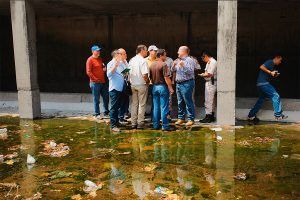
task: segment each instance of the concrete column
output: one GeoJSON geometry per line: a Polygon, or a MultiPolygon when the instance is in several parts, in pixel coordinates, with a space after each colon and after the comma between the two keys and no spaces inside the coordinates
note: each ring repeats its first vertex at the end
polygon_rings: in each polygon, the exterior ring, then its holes
{"type": "Polygon", "coordinates": [[[217,70],[217,123],[223,125],[235,125],[235,105],[236,71],[236,53],[237,31],[237,0],[218,0],[218,22],[217,45],[217,59],[218,63],[217,70]]]}
{"type": "Polygon", "coordinates": [[[34,9],[30,1],[31,0],[10,0],[11,14],[12,28],[13,38],[14,52],[16,75],[18,93],[18,97],[19,109],[20,118],[26,118],[31,119],[40,117],[41,112],[40,95],[39,88],[37,80],[37,66],[36,43],[36,33],[35,14],[34,9]]]}

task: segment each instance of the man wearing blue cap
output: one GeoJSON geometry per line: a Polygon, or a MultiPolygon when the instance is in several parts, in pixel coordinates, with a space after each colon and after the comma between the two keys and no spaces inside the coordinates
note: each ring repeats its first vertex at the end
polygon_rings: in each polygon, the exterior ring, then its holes
{"type": "Polygon", "coordinates": [[[100,118],[100,110],[99,106],[100,100],[100,95],[102,96],[104,109],[104,117],[108,117],[109,111],[108,107],[109,99],[108,90],[106,86],[106,82],[105,75],[106,68],[101,58],[100,57],[100,53],[101,49],[99,46],[95,45],[91,47],[92,55],[87,59],[86,66],[86,72],[88,76],[90,79],[90,86],[93,96],[94,109],[95,113],[95,117],[100,118]]]}

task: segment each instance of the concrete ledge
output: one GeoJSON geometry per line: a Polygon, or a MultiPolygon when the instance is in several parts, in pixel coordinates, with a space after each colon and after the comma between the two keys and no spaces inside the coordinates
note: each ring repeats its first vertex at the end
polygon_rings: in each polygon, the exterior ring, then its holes
{"type": "MultiPolygon", "coordinates": [[[[66,115],[70,116],[78,114],[92,114],[93,112],[92,98],[91,94],[79,93],[41,93],[41,103],[42,113],[51,114],[57,114],[66,115]]],[[[18,109],[17,92],[0,92],[0,113],[12,113],[10,114],[18,113],[18,109]]],[[[289,116],[287,122],[293,122],[300,123],[300,99],[282,99],[283,103],[284,113],[289,116]]],[[[254,104],[257,99],[255,98],[237,98],[236,103],[236,119],[246,120],[249,110],[254,104]]],[[[262,120],[267,121],[274,121],[273,110],[271,102],[267,101],[262,110],[258,113],[258,117],[262,120]]],[[[200,107],[196,107],[196,117],[201,119],[204,115],[204,108],[200,107]]],[[[102,103],[100,103],[100,108],[102,111],[102,103]]]]}

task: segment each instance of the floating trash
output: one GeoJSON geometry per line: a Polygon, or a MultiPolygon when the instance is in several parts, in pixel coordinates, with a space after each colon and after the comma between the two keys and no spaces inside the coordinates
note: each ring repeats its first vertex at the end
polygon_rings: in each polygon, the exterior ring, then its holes
{"type": "Polygon", "coordinates": [[[71,172],[59,171],[54,171],[49,174],[50,175],[51,175],[50,179],[56,179],[69,177],[69,176],[73,174],[71,172]]]}
{"type": "Polygon", "coordinates": [[[75,195],[74,195],[70,198],[73,200],[81,200],[82,198],[83,197],[79,194],[75,195]]]}
{"type": "Polygon", "coordinates": [[[158,193],[159,194],[166,195],[173,194],[173,191],[169,189],[164,187],[159,186],[155,188],[154,192],[158,193]]]}
{"type": "Polygon", "coordinates": [[[283,158],[288,158],[290,156],[288,155],[282,155],[283,158]]]}
{"type": "Polygon", "coordinates": [[[32,156],[29,154],[27,154],[27,164],[34,164],[36,161],[36,159],[32,156]]]}
{"type": "Polygon", "coordinates": [[[97,184],[89,180],[85,180],[84,182],[85,186],[83,189],[83,191],[86,193],[88,193],[93,196],[96,194],[94,194],[97,190],[102,189],[103,185],[103,183],[101,183],[97,184]]]}
{"type": "Polygon", "coordinates": [[[42,144],[44,144],[44,152],[42,152],[43,155],[47,155],[53,157],[61,157],[65,156],[69,154],[70,149],[66,144],[62,143],[56,144],[55,141],[51,140],[50,141],[46,141],[42,144]]]}
{"type": "Polygon", "coordinates": [[[210,130],[212,130],[216,132],[222,131],[223,129],[219,127],[214,127],[216,128],[210,128],[210,130]]]}
{"type": "Polygon", "coordinates": [[[234,177],[234,179],[238,180],[242,180],[243,181],[247,179],[247,177],[246,173],[239,172],[241,173],[237,173],[234,177]]]}
{"type": "Polygon", "coordinates": [[[221,136],[217,135],[217,137],[216,137],[218,141],[222,141],[223,139],[221,136]]]}
{"type": "Polygon", "coordinates": [[[8,138],[7,132],[7,128],[2,128],[4,129],[0,129],[0,139],[4,140],[8,138]]]}
{"type": "Polygon", "coordinates": [[[150,172],[157,168],[157,165],[153,164],[148,164],[144,169],[146,172],[150,172]]]}

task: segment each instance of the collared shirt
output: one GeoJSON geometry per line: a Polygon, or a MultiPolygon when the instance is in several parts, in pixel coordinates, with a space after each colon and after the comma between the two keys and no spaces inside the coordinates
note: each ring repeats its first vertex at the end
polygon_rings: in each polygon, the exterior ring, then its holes
{"type": "MultiPolygon", "coordinates": [[[[212,56],[209,60],[209,62],[207,62],[205,70],[207,73],[212,74],[215,80],[217,79],[217,62],[212,56]]],[[[209,77],[203,78],[208,81],[212,79],[209,77]]]]}
{"type": "Polygon", "coordinates": [[[145,85],[146,83],[144,79],[144,75],[148,74],[149,72],[148,66],[146,60],[140,55],[138,54],[132,58],[129,62],[129,69],[130,69],[129,73],[129,77],[131,85],[136,86],[141,85],[145,85]]]}
{"type": "Polygon", "coordinates": [[[149,67],[153,64],[156,59],[151,59],[151,57],[149,56],[145,58],[148,66],[149,67]]]}
{"type": "Polygon", "coordinates": [[[181,82],[193,79],[195,78],[194,73],[195,68],[196,70],[197,65],[195,61],[195,60],[188,56],[187,56],[183,58],[179,58],[174,61],[175,65],[172,67],[172,71],[176,71],[176,82],[180,83],[181,82]],[[180,62],[183,62],[184,64],[185,65],[181,67],[180,64],[180,62]]]}
{"type": "MultiPolygon", "coordinates": [[[[261,86],[264,85],[269,84],[269,83],[271,76],[271,75],[261,70],[260,70],[258,75],[257,82],[257,86],[261,86]]],[[[273,71],[274,69],[274,63],[272,59],[265,61],[265,63],[263,64],[268,70],[273,71]]]]}
{"type": "Polygon", "coordinates": [[[87,59],[86,66],[86,73],[89,77],[90,78],[90,82],[99,83],[105,83],[105,72],[103,70],[103,63],[101,58],[95,58],[92,56],[91,56],[87,59]]]}
{"type": "Polygon", "coordinates": [[[117,60],[113,59],[107,64],[107,74],[109,81],[109,91],[116,90],[121,92],[122,90],[123,92],[124,82],[124,77],[122,73],[123,70],[127,68],[128,64],[127,65],[127,61],[122,61],[116,69],[114,73],[112,73],[112,69],[115,65],[116,61],[117,60]]]}

